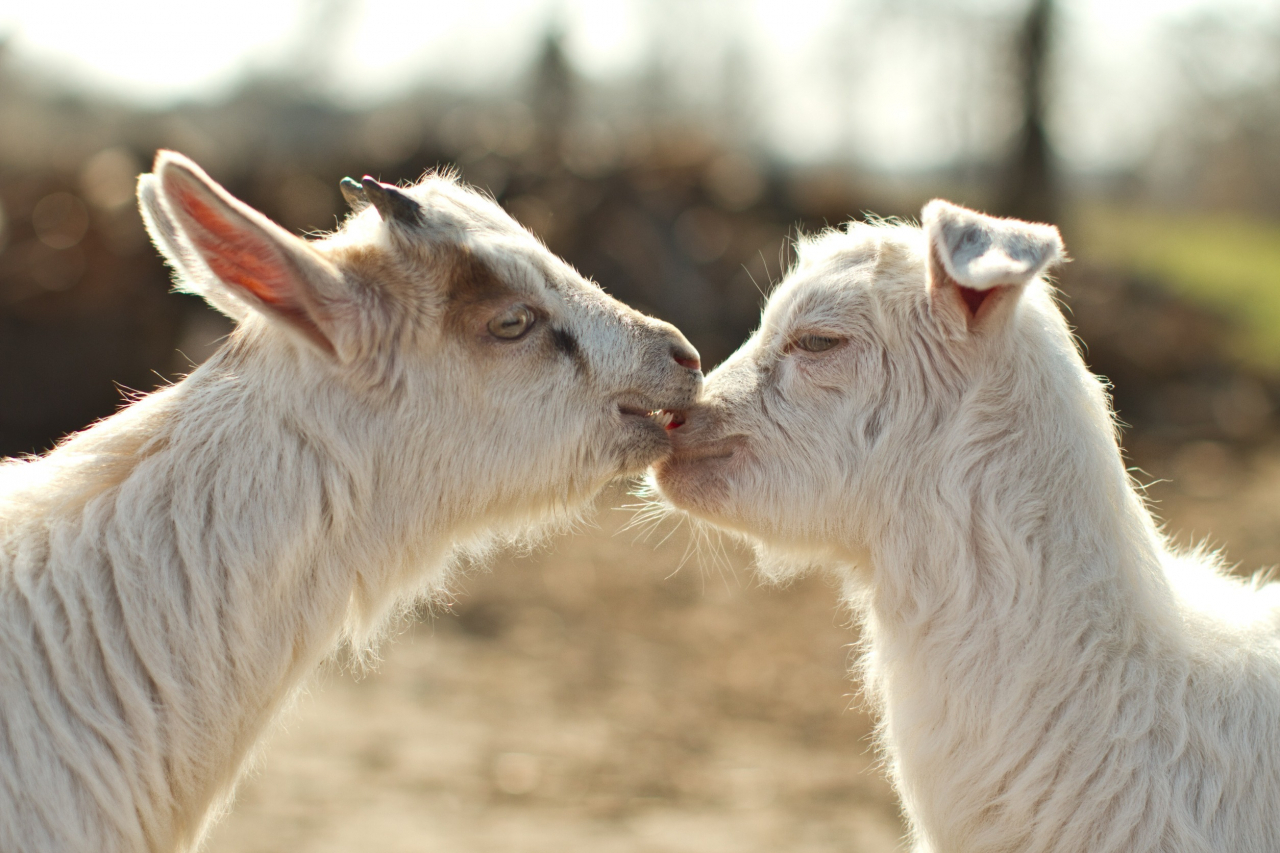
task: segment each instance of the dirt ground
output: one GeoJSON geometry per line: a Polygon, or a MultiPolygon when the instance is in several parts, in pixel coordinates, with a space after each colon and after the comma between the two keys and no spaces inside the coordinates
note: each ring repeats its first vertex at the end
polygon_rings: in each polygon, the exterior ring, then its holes
{"type": "MultiPolygon", "coordinates": [[[[854,634],[831,581],[814,575],[785,588],[762,586],[752,577],[746,552],[728,546],[722,559],[690,557],[687,529],[668,524],[647,542],[620,530],[631,516],[621,491],[602,498],[593,529],[555,539],[530,555],[509,555],[471,577],[451,610],[419,619],[385,646],[378,671],[359,678],[335,665],[318,679],[265,749],[255,773],[242,784],[231,814],[214,829],[207,853],[379,851],[386,853],[754,853],[883,853],[902,848],[900,816],[869,739],[872,721],[856,701],[857,685],[845,675],[854,634]]],[[[1243,454],[1201,448],[1177,457],[1143,460],[1148,479],[1175,478],[1152,486],[1150,495],[1181,543],[1210,535],[1249,571],[1280,560],[1280,446],[1243,454]]]]}

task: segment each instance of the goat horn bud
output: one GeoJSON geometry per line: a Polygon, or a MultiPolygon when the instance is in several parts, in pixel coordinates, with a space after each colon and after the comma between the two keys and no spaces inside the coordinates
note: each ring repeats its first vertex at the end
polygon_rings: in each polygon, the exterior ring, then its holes
{"type": "Polygon", "coordinates": [[[339,184],[340,191],[348,204],[354,211],[358,212],[370,204],[369,200],[362,185],[350,177],[344,177],[339,184]]]}
{"type": "Polygon", "coordinates": [[[378,211],[383,220],[389,223],[394,221],[409,226],[422,225],[423,218],[421,205],[416,201],[394,186],[380,182],[367,174],[362,180],[364,194],[368,200],[378,211]]]}

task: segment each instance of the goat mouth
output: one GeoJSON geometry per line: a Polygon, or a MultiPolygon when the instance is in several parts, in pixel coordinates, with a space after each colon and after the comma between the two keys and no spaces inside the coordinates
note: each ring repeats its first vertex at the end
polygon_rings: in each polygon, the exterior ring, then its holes
{"type": "Polygon", "coordinates": [[[665,430],[674,430],[685,424],[685,414],[682,410],[663,408],[651,408],[643,406],[624,404],[619,404],[618,411],[625,418],[635,418],[645,420],[653,423],[665,430]]]}

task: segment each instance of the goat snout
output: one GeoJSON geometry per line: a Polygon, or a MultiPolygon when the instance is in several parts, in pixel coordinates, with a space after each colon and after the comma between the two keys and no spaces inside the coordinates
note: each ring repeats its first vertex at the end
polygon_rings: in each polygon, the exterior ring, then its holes
{"type": "Polygon", "coordinates": [[[700,354],[677,327],[667,322],[645,316],[642,321],[641,334],[651,342],[650,346],[657,345],[664,358],[668,357],[682,368],[701,372],[700,354]]]}
{"type": "MultiPolygon", "coordinates": [[[[703,385],[700,354],[675,326],[655,319],[650,326],[656,338],[649,352],[651,369],[656,369],[663,389],[662,396],[673,398],[665,401],[664,408],[682,410],[693,404],[701,394],[703,385]]],[[[676,426],[684,420],[681,416],[676,426]]]]}
{"type": "Polygon", "coordinates": [[[681,340],[674,343],[671,348],[671,353],[674,360],[680,366],[696,371],[701,371],[701,366],[699,353],[686,341],[681,340]]]}

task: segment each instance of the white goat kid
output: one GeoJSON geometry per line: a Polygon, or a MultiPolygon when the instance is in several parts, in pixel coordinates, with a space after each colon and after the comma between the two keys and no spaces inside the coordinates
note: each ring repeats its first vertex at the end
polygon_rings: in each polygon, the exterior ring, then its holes
{"type": "Polygon", "coordinates": [[[816,564],[844,566],[850,597],[864,623],[864,668],[868,694],[882,716],[880,739],[919,851],[1274,853],[1280,849],[1280,592],[1229,578],[1209,559],[1172,554],[1125,472],[1104,387],[1086,368],[1041,273],[1061,259],[1061,240],[1053,227],[990,218],[937,200],[924,208],[923,229],[894,224],[856,224],[801,242],[798,264],[769,300],[760,330],[707,380],[705,398],[674,436],[675,452],[654,469],[661,493],[678,508],[754,540],[765,570],[779,576],[816,564]]]}
{"type": "Polygon", "coordinates": [[[248,752],[301,679],[342,640],[364,644],[396,601],[443,588],[451,553],[570,514],[614,477],[640,471],[669,450],[667,409],[681,409],[694,400],[702,384],[696,353],[674,328],[631,311],[576,274],[488,200],[440,176],[402,190],[367,179],[343,184],[357,211],[337,233],[312,243],[293,236],[232,197],[179,154],[162,153],[138,189],[148,228],[185,289],[200,294],[240,322],[226,346],[182,382],[145,398],[38,459],[7,461],[0,469],[0,851],[171,851],[198,843],[210,815],[228,795],[248,752]]]}

